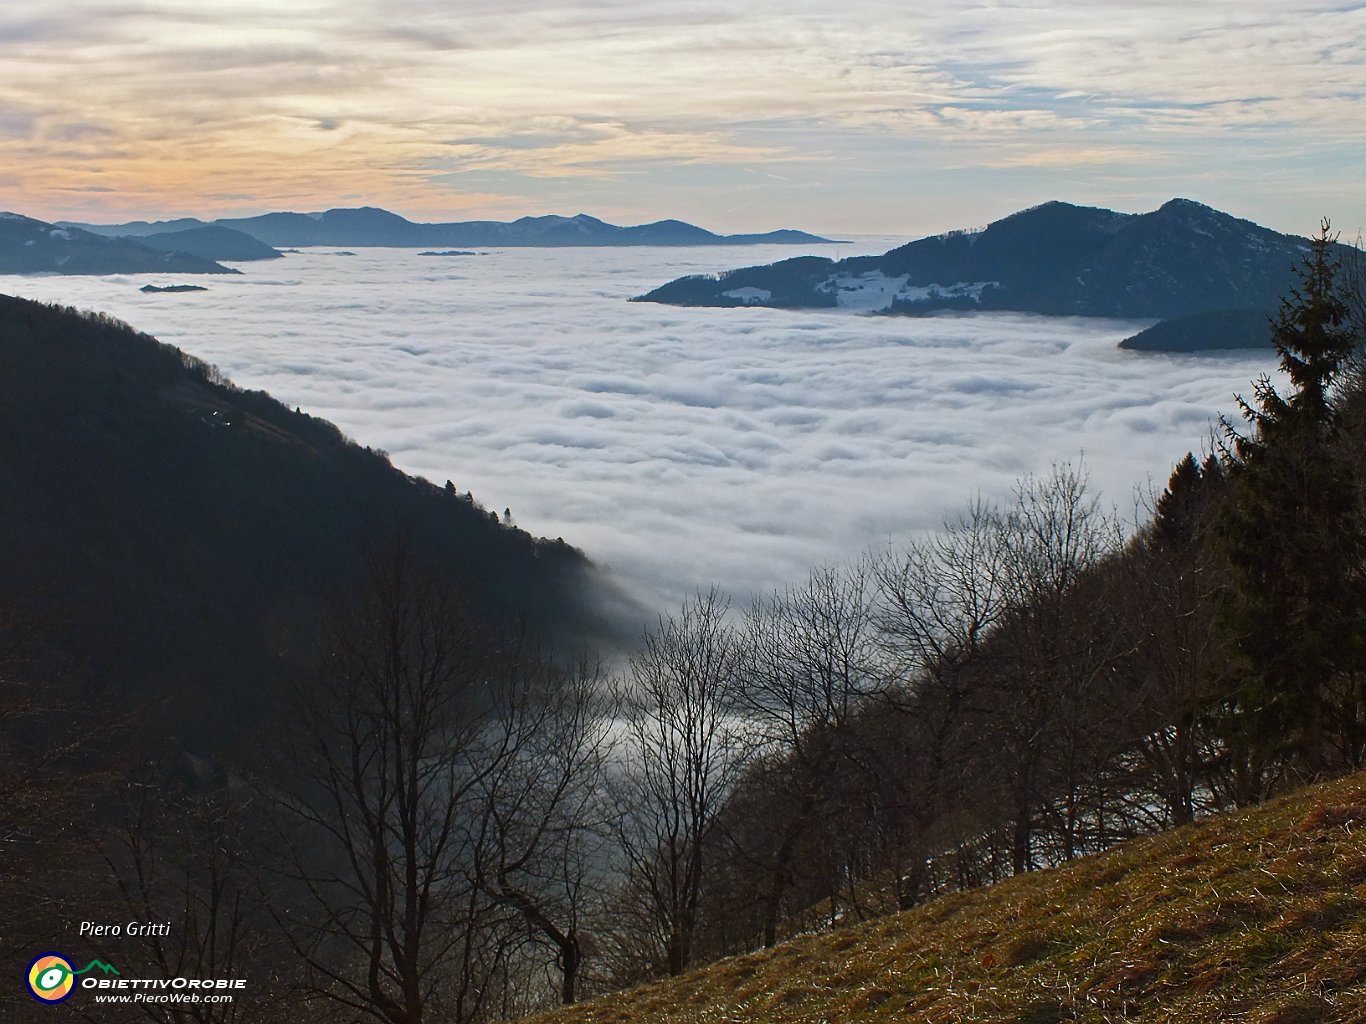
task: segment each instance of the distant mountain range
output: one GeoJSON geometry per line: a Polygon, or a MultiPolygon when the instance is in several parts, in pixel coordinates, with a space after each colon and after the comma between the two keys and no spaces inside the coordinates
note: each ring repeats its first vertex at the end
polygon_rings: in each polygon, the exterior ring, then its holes
{"type": "MultiPolygon", "coordinates": [[[[1021,311],[1047,314],[1169,319],[1218,310],[1252,311],[1264,317],[1295,281],[1293,271],[1307,251],[1307,239],[1282,234],[1189,200],[1175,199],[1147,214],[1130,214],[1053,202],[1009,216],[979,231],[961,231],[917,240],[881,255],[838,260],[809,256],[707,276],[682,277],[652,291],[637,300],[694,306],[843,307],[872,312],[918,315],[944,310],[1021,311]]],[[[1266,344],[1259,331],[1248,346],[1266,344]]]]}
{"type": "Polygon", "coordinates": [[[214,259],[184,251],[166,251],[135,240],[108,237],[72,226],[58,226],[13,213],[0,213],[0,273],[11,274],[51,273],[74,275],[96,275],[129,273],[233,274],[239,272],[217,264],[214,259]]]}
{"type": "Polygon", "coordinates": [[[335,246],[417,247],[524,246],[690,246],[760,244],[828,244],[830,240],[800,231],[782,230],[758,234],[720,235],[678,220],[666,220],[635,226],[617,226],[587,215],[524,217],[511,222],[485,221],[418,223],[377,207],[333,209],[320,213],[277,212],[249,218],[229,218],[206,222],[192,218],[155,222],[138,221],[114,225],[74,224],[69,226],[108,236],[132,236],[140,238],[213,226],[238,231],[272,247],[335,246]]]}

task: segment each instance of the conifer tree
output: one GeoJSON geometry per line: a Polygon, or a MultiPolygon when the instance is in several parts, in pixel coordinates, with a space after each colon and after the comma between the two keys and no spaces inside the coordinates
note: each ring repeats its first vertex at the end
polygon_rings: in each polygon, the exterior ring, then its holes
{"type": "Polygon", "coordinates": [[[1198,521],[1207,514],[1212,503],[1210,495],[1221,481],[1222,467],[1214,460],[1207,460],[1203,465],[1189,452],[1175,466],[1165,490],[1154,502],[1153,526],[1157,541],[1174,554],[1184,554],[1197,541],[1198,521]]]}
{"type": "Polygon", "coordinates": [[[1290,390],[1284,396],[1265,375],[1256,384],[1251,402],[1238,400],[1250,430],[1242,434],[1225,420],[1226,455],[1234,487],[1223,534],[1232,582],[1223,617],[1240,658],[1230,689],[1230,739],[1258,757],[1286,756],[1313,775],[1361,753],[1343,749],[1343,738],[1357,731],[1343,720],[1360,716],[1358,674],[1366,647],[1366,591],[1360,578],[1366,540],[1356,502],[1357,483],[1344,447],[1333,399],[1334,383],[1355,346],[1347,309],[1334,284],[1338,268],[1328,224],[1325,220],[1299,273],[1300,283],[1283,302],[1272,335],[1290,390]]]}

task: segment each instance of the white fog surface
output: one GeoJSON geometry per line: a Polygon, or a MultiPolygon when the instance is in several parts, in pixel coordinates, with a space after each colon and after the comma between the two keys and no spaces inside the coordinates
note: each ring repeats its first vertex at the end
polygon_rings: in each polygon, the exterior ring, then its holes
{"type": "Polygon", "coordinates": [[[352,257],[317,248],[274,261],[236,264],[243,276],[2,277],[0,292],[102,310],[216,365],[236,382],[333,421],[358,443],[387,450],[399,468],[455,485],[535,534],[565,537],[655,607],[717,582],[744,602],[750,592],[801,580],[813,564],[841,560],[936,525],[976,493],[1004,496],[1019,476],[1084,456],[1094,486],[1123,511],[1131,511],[1135,486],[1164,484],[1172,463],[1189,449],[1206,447],[1213,418],[1275,362],[1273,355],[1163,356],[1120,352],[1115,344],[1150,323],[997,314],[913,319],[859,315],[854,310],[689,309],[625,301],[677,276],[766,263],[811,252],[834,257],[886,251],[902,239],[868,238],[824,247],[592,248],[483,250],[459,259],[418,255],[418,250],[358,249],[352,257]],[[206,293],[141,294],[145,284],[204,284],[206,293]]]}

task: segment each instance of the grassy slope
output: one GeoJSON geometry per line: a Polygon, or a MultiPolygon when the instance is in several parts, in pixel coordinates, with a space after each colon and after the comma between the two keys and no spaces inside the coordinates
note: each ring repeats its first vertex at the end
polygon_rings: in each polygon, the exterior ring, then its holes
{"type": "Polygon", "coordinates": [[[804,936],[766,952],[739,956],[675,979],[535,1018],[540,1024],[669,1024],[673,1022],[831,1022],[948,1022],[1040,1024],[1062,1021],[1233,1022],[1288,1024],[1366,1022],[1366,773],[1292,795],[1249,812],[1224,815],[1048,871],[1009,880],[988,889],[950,895],[910,912],[824,934],[804,936]]]}

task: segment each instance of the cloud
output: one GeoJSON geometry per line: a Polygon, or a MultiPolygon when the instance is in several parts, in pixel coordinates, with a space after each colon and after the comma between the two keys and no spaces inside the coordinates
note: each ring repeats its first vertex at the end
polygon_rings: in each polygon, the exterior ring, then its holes
{"type": "Polygon", "coordinates": [[[0,139],[25,139],[30,136],[34,128],[35,119],[32,115],[11,109],[0,112],[0,139]]]}
{"type": "Polygon", "coordinates": [[[1096,196],[1131,196],[1125,171],[1177,179],[1213,167],[1221,191],[1287,205],[1282,181],[1247,175],[1247,163],[1288,167],[1298,153],[1312,153],[1334,208],[1363,209],[1348,183],[1366,137],[1366,7],[1304,0],[1195,4],[1173,0],[1063,0],[957,5],[851,0],[834,15],[825,0],[743,5],[622,0],[431,4],[429,0],[163,3],[10,0],[0,12],[0,106],[56,123],[106,125],[116,136],[103,151],[93,146],[74,169],[57,140],[4,147],[5,163],[22,167],[22,193],[39,214],[57,202],[46,186],[58,176],[104,173],[127,187],[130,204],[212,203],[224,177],[248,173],[257,209],[309,192],[324,204],[343,194],[433,214],[481,206],[491,215],[558,194],[635,210],[639,219],[709,208],[770,219],[770,209],[845,210],[855,224],[873,221],[855,205],[860,197],[886,216],[918,217],[926,230],[945,228],[946,196],[961,188],[996,195],[1004,186],[1026,199],[1048,198],[1060,171],[1079,164],[1113,177],[1091,179],[1096,196]],[[764,174],[763,196],[723,207],[732,191],[755,188],[764,174]],[[635,193],[609,191],[628,175],[635,193]],[[463,194],[478,173],[481,197],[463,194]]]}
{"type": "Polygon", "coordinates": [[[588,175],[607,177],[631,171],[649,163],[663,162],[672,167],[701,162],[743,162],[786,158],[781,149],[741,143],[720,132],[672,131],[648,125],[629,126],[621,123],[576,121],[572,119],[560,119],[571,123],[557,133],[512,129],[502,136],[453,140],[448,145],[450,154],[434,161],[435,166],[449,168],[452,174],[498,170],[539,177],[562,178],[588,175]]]}
{"type": "Polygon", "coordinates": [[[1136,168],[1153,165],[1160,157],[1151,150],[1130,146],[1110,146],[1092,147],[1065,144],[1046,147],[1019,144],[1005,147],[995,154],[981,160],[983,166],[1007,168],[1016,167],[1057,168],[1062,169],[1082,167],[1113,166],[1123,167],[1132,172],[1136,168]]]}
{"type": "MultiPolygon", "coordinates": [[[[105,310],[219,366],[238,382],[332,419],[361,443],[388,450],[402,467],[470,490],[489,508],[510,507],[520,526],[580,545],[658,606],[715,581],[742,595],[800,579],[814,563],[851,558],[866,549],[934,526],[977,492],[1004,496],[1017,477],[1084,454],[1096,484],[1122,509],[1149,475],[1161,484],[1175,459],[1206,440],[1213,415],[1271,363],[1268,357],[1183,358],[1122,353],[1114,345],[1137,324],[1006,315],[908,320],[825,311],[675,309],[625,300],[673,276],[781,258],[792,252],[776,248],[502,250],[439,269],[410,251],[364,250],[344,260],[315,251],[256,266],[184,301],[139,293],[143,278],[0,278],[0,290],[105,310]]],[[[861,243],[863,251],[883,251],[894,239],[861,243]]]]}

